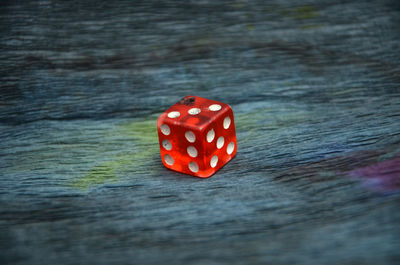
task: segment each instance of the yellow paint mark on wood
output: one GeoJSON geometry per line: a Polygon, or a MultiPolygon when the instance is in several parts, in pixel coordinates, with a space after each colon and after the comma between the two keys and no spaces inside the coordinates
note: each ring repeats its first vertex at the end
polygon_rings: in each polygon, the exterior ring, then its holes
{"type": "Polygon", "coordinates": [[[145,171],[144,167],[154,156],[158,155],[158,139],[156,127],[156,118],[150,116],[149,119],[135,121],[120,125],[106,133],[104,141],[107,141],[107,137],[119,137],[126,140],[127,146],[131,146],[131,151],[124,151],[110,158],[110,160],[101,163],[95,166],[91,169],[82,177],[75,179],[71,182],[71,187],[86,190],[92,186],[118,181],[118,175],[133,173],[139,171],[142,166],[145,171]]]}

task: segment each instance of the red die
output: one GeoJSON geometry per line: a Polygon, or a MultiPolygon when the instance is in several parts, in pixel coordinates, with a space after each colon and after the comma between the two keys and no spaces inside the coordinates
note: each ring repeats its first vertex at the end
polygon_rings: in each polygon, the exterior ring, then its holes
{"type": "Polygon", "coordinates": [[[236,137],[233,113],[229,105],[219,102],[195,96],[187,96],[172,106],[159,117],[157,123],[160,147],[161,158],[165,166],[170,169],[180,172],[204,178],[211,176],[235,156],[237,151],[236,137]]]}

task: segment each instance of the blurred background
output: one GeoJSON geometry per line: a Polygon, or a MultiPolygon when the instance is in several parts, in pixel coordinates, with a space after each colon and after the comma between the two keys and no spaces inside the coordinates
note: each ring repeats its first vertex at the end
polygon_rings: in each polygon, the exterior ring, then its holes
{"type": "Polygon", "coordinates": [[[400,2],[393,0],[371,1],[207,1],[2,1],[0,9],[0,264],[207,264],[400,264],[399,191],[400,184],[400,2]],[[167,108],[186,95],[196,95],[230,104],[234,111],[238,142],[238,155],[212,178],[202,180],[167,170],[160,161],[155,119],[167,108]]]}

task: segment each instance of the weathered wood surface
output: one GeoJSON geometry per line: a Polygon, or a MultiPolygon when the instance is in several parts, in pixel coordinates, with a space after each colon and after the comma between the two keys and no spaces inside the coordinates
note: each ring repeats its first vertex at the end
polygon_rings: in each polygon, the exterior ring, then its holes
{"type": "Polygon", "coordinates": [[[3,2],[0,7],[0,87],[0,264],[345,264],[395,264],[400,262],[399,164],[400,135],[400,5],[398,1],[249,1],[162,1],[47,1],[3,2]],[[160,161],[155,127],[157,115],[188,93],[229,103],[234,109],[239,143],[237,157],[211,178],[203,180],[165,170],[160,161]]]}

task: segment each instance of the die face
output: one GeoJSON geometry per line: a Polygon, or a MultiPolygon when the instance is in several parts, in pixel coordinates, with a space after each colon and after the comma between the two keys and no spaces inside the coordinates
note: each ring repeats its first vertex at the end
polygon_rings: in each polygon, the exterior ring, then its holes
{"type": "Polygon", "coordinates": [[[164,166],[170,169],[187,174],[196,175],[196,176],[200,174],[204,167],[203,159],[204,153],[204,146],[201,140],[201,131],[194,127],[185,125],[185,124],[176,123],[169,118],[165,118],[163,114],[158,120],[158,125],[157,123],[161,158],[164,166]]]}
{"type": "Polygon", "coordinates": [[[232,109],[228,106],[226,109],[222,110],[220,114],[202,131],[203,135],[202,137],[205,139],[205,148],[204,146],[205,154],[205,170],[204,174],[210,176],[220,169],[227,163],[236,155],[237,151],[237,142],[235,128],[234,118],[232,109]]]}
{"type": "Polygon", "coordinates": [[[159,117],[164,119],[169,119],[175,124],[201,130],[209,124],[219,116],[224,111],[230,109],[229,105],[224,103],[195,96],[186,96],[172,106],[159,117]]]}
{"type": "Polygon", "coordinates": [[[193,175],[199,177],[209,177],[235,156],[236,152],[236,136],[232,109],[227,104],[194,96],[187,96],[172,106],[159,117],[157,124],[159,138],[161,158],[163,163],[167,168],[183,173],[193,175]]]}

